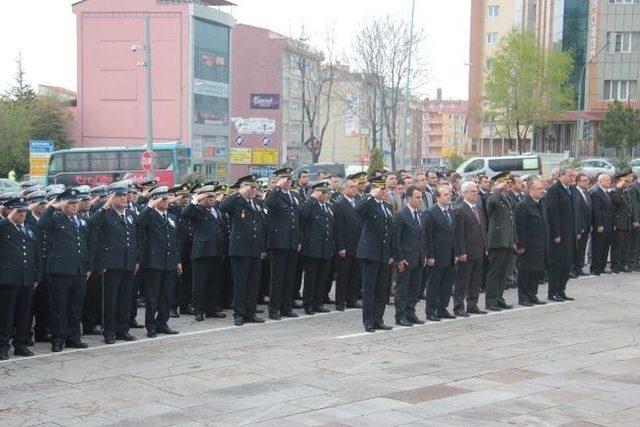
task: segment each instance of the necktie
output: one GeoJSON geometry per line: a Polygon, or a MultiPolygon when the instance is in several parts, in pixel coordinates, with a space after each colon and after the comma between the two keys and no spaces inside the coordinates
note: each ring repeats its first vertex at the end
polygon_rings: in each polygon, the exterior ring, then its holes
{"type": "Polygon", "coordinates": [[[27,233],[26,229],[24,225],[25,224],[21,224],[19,227],[20,230],[26,237],[27,233]]]}
{"type": "Polygon", "coordinates": [[[472,210],[476,217],[479,222],[480,220],[480,219],[477,207],[478,206],[474,205],[472,206],[472,210]]]}
{"type": "Polygon", "coordinates": [[[414,209],[413,214],[415,226],[419,229],[420,227],[420,223],[419,218],[417,213],[414,209]]]}
{"type": "Polygon", "coordinates": [[[290,203],[293,204],[293,197],[291,193],[289,192],[287,193],[290,203]]]}
{"type": "Polygon", "coordinates": [[[446,218],[449,226],[451,229],[452,224],[452,220],[450,216],[449,209],[445,209],[444,211],[445,215],[446,218]]]}
{"type": "Polygon", "coordinates": [[[389,216],[385,206],[384,207],[384,202],[380,202],[380,205],[386,219],[387,217],[388,219],[388,215],[389,216]]]}
{"type": "Polygon", "coordinates": [[[257,211],[255,204],[253,200],[252,199],[250,203],[251,207],[251,208],[253,211],[257,211]]]}

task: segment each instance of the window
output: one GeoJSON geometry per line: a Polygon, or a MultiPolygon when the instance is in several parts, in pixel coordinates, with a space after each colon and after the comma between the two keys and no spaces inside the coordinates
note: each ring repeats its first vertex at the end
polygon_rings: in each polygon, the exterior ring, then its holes
{"type": "Polygon", "coordinates": [[[489,58],[487,60],[486,58],[485,65],[487,73],[492,71],[492,60],[493,59],[489,58]]]}
{"type": "MultiPolygon", "coordinates": [[[[120,168],[116,170],[127,171],[137,171],[142,170],[141,162],[142,150],[129,150],[120,152],[120,168]]],[[[154,169],[159,170],[166,170],[171,168],[173,160],[173,155],[171,150],[154,150],[153,157],[154,165],[154,169]]]]}
{"type": "Polygon", "coordinates": [[[626,80],[604,80],[604,87],[603,100],[626,100],[634,96],[629,96],[635,94],[635,90],[637,85],[636,81],[626,80]]]}
{"type": "Polygon", "coordinates": [[[609,38],[613,52],[620,53],[625,53],[632,52],[632,39],[635,33],[629,32],[613,32],[609,34],[609,38]]]}
{"type": "Polygon", "coordinates": [[[64,160],[64,172],[80,172],[89,170],[88,159],[88,153],[77,152],[79,153],[66,153],[64,160]]]}
{"type": "Polygon", "coordinates": [[[487,17],[490,18],[497,18],[499,15],[499,6],[495,5],[493,5],[487,7],[487,17]]]}
{"type": "Polygon", "coordinates": [[[90,152],[89,155],[89,163],[91,171],[114,171],[118,170],[118,164],[119,152],[90,152]]]}
{"type": "Polygon", "coordinates": [[[219,82],[224,83],[228,83],[229,79],[229,28],[212,22],[199,19],[194,19],[194,76],[199,79],[219,82]]]}
{"type": "Polygon", "coordinates": [[[464,173],[467,173],[480,170],[484,168],[484,160],[482,159],[475,159],[467,165],[464,169],[464,173]]]}
{"type": "Polygon", "coordinates": [[[488,163],[490,170],[491,168],[494,172],[513,171],[523,170],[523,159],[496,158],[498,159],[489,159],[488,163]]]}
{"type": "Polygon", "coordinates": [[[51,156],[49,164],[48,171],[49,174],[53,174],[61,172],[63,169],[63,155],[61,154],[57,154],[51,156]]]}
{"type": "Polygon", "coordinates": [[[201,124],[217,124],[228,125],[228,98],[219,97],[199,94],[194,94],[194,122],[201,124]]]}
{"type": "Polygon", "coordinates": [[[640,1],[640,0],[609,0],[609,3],[612,4],[638,4],[640,1]]]}
{"type": "Polygon", "coordinates": [[[498,33],[492,32],[488,33],[487,34],[487,44],[492,45],[493,45],[497,44],[498,40],[498,33]]]}

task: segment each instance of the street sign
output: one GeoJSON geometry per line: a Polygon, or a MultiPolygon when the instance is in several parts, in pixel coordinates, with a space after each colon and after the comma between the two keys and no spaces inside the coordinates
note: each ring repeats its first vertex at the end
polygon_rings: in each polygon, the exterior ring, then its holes
{"type": "Polygon", "coordinates": [[[54,149],[54,145],[53,141],[47,140],[29,140],[29,153],[30,175],[33,177],[38,177],[45,176],[46,174],[50,156],[54,149]]]}
{"type": "Polygon", "coordinates": [[[236,145],[241,146],[247,141],[241,136],[237,136],[235,139],[235,141],[236,145]]]}
{"type": "Polygon", "coordinates": [[[261,144],[265,147],[269,147],[270,146],[272,141],[271,140],[268,136],[264,136],[261,140],[261,144]]]}
{"type": "Polygon", "coordinates": [[[252,148],[231,148],[230,155],[230,164],[251,164],[252,148]]]}
{"type": "Polygon", "coordinates": [[[256,149],[258,148],[252,150],[252,165],[277,165],[278,161],[278,149],[256,149]]]}
{"type": "Polygon", "coordinates": [[[142,168],[146,171],[147,171],[151,170],[152,166],[152,153],[148,150],[143,152],[141,158],[141,162],[142,168]]]}

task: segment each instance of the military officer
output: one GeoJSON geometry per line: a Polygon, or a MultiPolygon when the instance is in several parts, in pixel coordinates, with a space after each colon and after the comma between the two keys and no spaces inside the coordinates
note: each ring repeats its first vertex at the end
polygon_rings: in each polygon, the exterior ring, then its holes
{"type": "Polygon", "coordinates": [[[170,195],[166,186],[159,186],[148,193],[149,200],[148,205],[140,214],[137,219],[137,225],[138,245],[140,253],[140,263],[143,274],[146,301],[145,324],[148,338],[155,338],[159,334],[177,334],[178,331],[171,329],[168,324],[171,300],[173,296],[176,279],[176,274],[181,275],[182,267],[180,260],[180,244],[175,217],[167,212],[170,195]]]}
{"type": "Polygon", "coordinates": [[[391,253],[391,229],[392,221],[391,206],[385,202],[386,196],[385,180],[381,179],[373,179],[371,183],[372,187],[370,195],[362,198],[356,203],[355,209],[360,218],[362,229],[356,253],[360,263],[363,294],[363,321],[366,332],[373,332],[377,329],[388,330],[393,328],[384,324],[383,318],[386,305],[387,293],[386,282],[388,278],[389,266],[394,262],[391,253]]]}
{"type": "Polygon", "coordinates": [[[284,168],[274,172],[277,179],[276,187],[268,192],[265,200],[268,211],[268,226],[267,247],[270,253],[271,273],[271,279],[269,317],[274,320],[278,320],[282,317],[298,317],[293,311],[293,286],[295,278],[298,257],[301,247],[300,207],[298,201],[294,196],[291,189],[291,168],[284,168]]]}
{"type": "Polygon", "coordinates": [[[129,333],[129,327],[133,276],[139,267],[135,218],[132,213],[127,210],[127,186],[116,182],[108,187],[109,197],[101,209],[92,215],[89,221],[90,239],[90,248],[94,273],[101,273],[102,297],[104,307],[103,336],[106,344],[114,344],[117,340],[132,341],[136,338],[129,333]]]}
{"type": "Polygon", "coordinates": [[[182,211],[190,201],[191,185],[186,183],[169,189],[169,192],[172,196],[168,210],[170,214],[174,215],[177,221],[179,234],[181,245],[181,262],[183,269],[183,274],[178,277],[176,288],[171,305],[170,317],[180,317],[180,314],[195,314],[191,306],[193,285],[191,259],[191,248],[193,241],[193,232],[191,222],[183,217],[182,211]]]}
{"type": "Polygon", "coordinates": [[[631,234],[634,227],[637,227],[638,223],[634,213],[633,205],[629,188],[632,179],[630,171],[625,171],[618,173],[615,177],[616,181],[615,190],[611,193],[611,198],[613,205],[613,215],[614,235],[611,250],[611,269],[615,274],[624,271],[629,272],[631,263],[630,252],[631,254],[631,234]]]}
{"type": "Polygon", "coordinates": [[[30,339],[29,334],[31,319],[31,306],[33,291],[39,280],[39,254],[37,250],[35,229],[25,224],[27,209],[26,199],[21,197],[10,199],[3,203],[8,210],[8,217],[0,220],[0,286],[0,360],[8,359],[9,344],[11,340],[14,347],[14,356],[31,356],[34,354],[28,348],[30,339]]]}
{"type": "Polygon", "coordinates": [[[48,274],[49,290],[50,325],[52,336],[52,352],[62,351],[65,346],[69,348],[86,348],[87,344],[81,341],[80,321],[87,277],[91,275],[91,267],[88,246],[88,230],[86,221],[78,218],[78,192],[74,189],[67,189],[58,195],[55,202],[44,211],[39,223],[46,236],[47,255],[45,272],[48,274]]]}
{"type": "Polygon", "coordinates": [[[220,210],[228,214],[231,221],[231,231],[229,249],[233,279],[233,288],[234,324],[241,327],[245,322],[256,323],[263,323],[264,319],[256,316],[256,303],[261,271],[261,259],[266,258],[265,229],[263,214],[255,201],[257,184],[255,175],[249,175],[239,179],[237,183],[238,192],[226,197],[220,204],[220,210]]]}
{"type": "Polygon", "coordinates": [[[193,296],[196,321],[203,321],[205,316],[210,317],[223,318],[227,316],[221,312],[221,303],[220,299],[222,286],[221,278],[223,269],[224,233],[224,226],[222,214],[215,206],[215,198],[217,183],[213,185],[206,185],[196,190],[193,200],[185,206],[181,215],[192,224],[193,240],[191,250],[191,260],[193,283],[193,296]]]}

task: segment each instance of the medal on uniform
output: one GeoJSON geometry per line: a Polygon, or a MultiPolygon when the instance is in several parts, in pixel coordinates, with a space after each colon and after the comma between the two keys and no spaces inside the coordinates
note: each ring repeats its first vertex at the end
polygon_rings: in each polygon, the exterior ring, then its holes
{"type": "Polygon", "coordinates": [[[168,221],[172,228],[173,226],[175,229],[175,222],[172,220],[174,219],[168,218],[168,221]]]}

